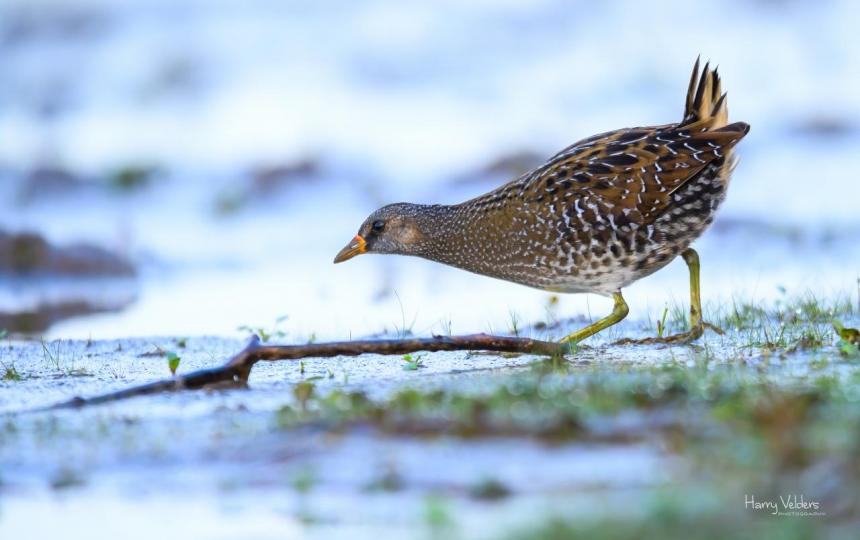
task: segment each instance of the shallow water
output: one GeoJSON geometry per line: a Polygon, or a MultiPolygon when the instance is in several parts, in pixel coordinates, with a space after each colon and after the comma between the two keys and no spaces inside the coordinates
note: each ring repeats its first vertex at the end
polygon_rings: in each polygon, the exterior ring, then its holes
{"type": "MultiPolygon", "coordinates": [[[[314,428],[286,432],[276,429],[274,411],[292,400],[292,386],[298,381],[322,375],[317,387],[361,389],[380,396],[406,385],[458,387],[478,392],[493,380],[526,368],[535,358],[441,353],[428,356],[422,369],[405,372],[401,358],[373,356],[305,360],[302,374],[298,362],[259,364],[252,374],[250,390],[172,394],[139,399],[83,410],[6,416],[0,449],[0,469],[3,473],[0,530],[14,538],[28,530],[38,537],[66,528],[83,538],[94,533],[82,517],[94,508],[109,509],[100,520],[98,538],[132,527],[128,537],[137,538],[133,525],[167,510],[169,515],[144,533],[188,538],[274,537],[299,531],[312,537],[364,538],[395,529],[407,537],[418,537],[430,495],[459,501],[453,517],[463,529],[484,533],[503,530],[504,515],[522,515],[549,502],[561,509],[582,490],[604,492],[609,499],[631,497],[639,489],[666,481],[675,460],[650,445],[591,443],[556,446],[523,439],[413,438],[382,436],[360,429],[337,434],[314,428]],[[469,491],[489,477],[516,491],[516,496],[493,506],[469,499],[469,491]],[[370,493],[368,489],[389,471],[395,471],[406,491],[370,493]],[[297,477],[312,474],[314,489],[305,495],[292,487],[297,477]],[[229,525],[238,516],[256,523],[250,528],[229,525]],[[46,510],[53,517],[49,525],[34,518],[46,510]],[[487,530],[486,519],[503,520],[487,530]],[[311,517],[316,525],[307,531],[304,526],[311,517]]],[[[14,362],[24,381],[1,383],[0,408],[11,413],[78,395],[90,395],[166,376],[166,360],[148,355],[159,347],[176,349],[170,338],[97,342],[71,341],[48,344],[49,354],[37,343],[13,343],[3,348],[3,362],[14,362]]],[[[242,346],[240,341],[197,339],[178,350],[182,356],[181,371],[214,365],[242,346]]],[[[587,364],[588,353],[578,362],[587,364]]]]}
{"type": "MultiPolygon", "coordinates": [[[[296,535],[311,538],[369,538],[384,534],[416,539],[445,526],[466,537],[492,538],[543,516],[638,516],[645,498],[657,490],[693,482],[690,456],[672,451],[652,435],[666,426],[695,424],[703,420],[665,411],[644,409],[591,417],[587,426],[590,436],[559,444],[529,438],[386,435],[362,424],[342,431],[312,424],[290,429],[278,426],[276,410],[295,401],[293,390],[296,382],[313,379],[318,391],[361,390],[380,400],[403,388],[444,389],[448,392],[483,393],[528,374],[537,358],[439,353],[423,356],[420,370],[404,370],[401,357],[369,355],[355,358],[307,359],[302,362],[260,362],[251,374],[249,390],[183,392],[139,398],[78,410],[16,414],[20,411],[81,395],[88,396],[168,376],[166,361],[158,350],[175,350],[181,355],[180,372],[219,364],[242,346],[241,340],[191,339],[181,348],[173,338],[104,341],[14,342],[3,345],[0,357],[6,366],[12,362],[23,380],[0,382],[0,472],[0,530],[4,537],[47,537],[66,529],[70,538],[150,537],[181,538],[271,538],[296,535]],[[507,490],[499,500],[482,500],[473,493],[490,480],[507,490]],[[93,509],[98,508],[98,528],[92,527],[93,509]],[[428,514],[445,516],[440,526],[428,514]],[[49,511],[51,521],[37,519],[49,511]]],[[[730,367],[755,379],[764,376],[785,387],[829,377],[856,378],[859,364],[837,360],[832,349],[771,356],[745,346],[742,335],[710,336],[700,344],[708,351],[709,370],[730,367]],[[826,365],[815,364],[821,356],[832,358],[826,365]]],[[[620,376],[660,366],[701,366],[703,348],[650,346],[628,347],[600,346],[581,350],[564,362],[570,383],[589,373],[620,376]]],[[[635,335],[633,323],[624,328],[635,335]]]]}

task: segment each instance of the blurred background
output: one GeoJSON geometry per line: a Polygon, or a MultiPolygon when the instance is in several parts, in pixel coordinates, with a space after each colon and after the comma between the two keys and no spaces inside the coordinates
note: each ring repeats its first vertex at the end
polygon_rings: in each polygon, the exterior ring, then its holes
{"type": "MultiPolygon", "coordinates": [[[[708,302],[727,302],[738,296],[767,300],[812,289],[819,295],[856,294],[860,272],[860,182],[855,165],[860,141],[860,6],[850,1],[738,0],[712,3],[664,2],[660,11],[643,2],[496,1],[358,2],[323,0],[315,2],[190,0],[2,0],[0,12],[0,329],[56,337],[92,337],[236,334],[241,326],[279,328],[292,341],[410,331],[417,334],[506,330],[512,315],[531,322],[547,317],[548,294],[414,259],[366,256],[335,267],[331,260],[373,208],[396,201],[453,203],[482,193],[534,166],[576,140],[608,129],[680,121],[689,73],[697,55],[720,65],[732,119],[751,123],[728,199],[712,230],[696,244],[703,258],[703,293],[708,302]]],[[[686,302],[686,269],[680,260],[626,291],[634,317],[644,321],[672,301],[686,302]]],[[[563,297],[555,308],[562,316],[601,315],[611,307],[606,299],[584,295],[563,297]]]]}

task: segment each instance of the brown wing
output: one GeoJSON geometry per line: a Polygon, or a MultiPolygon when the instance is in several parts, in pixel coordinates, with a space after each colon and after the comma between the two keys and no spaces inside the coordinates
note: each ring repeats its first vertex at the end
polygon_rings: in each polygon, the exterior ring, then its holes
{"type": "Polygon", "coordinates": [[[570,199],[582,221],[593,223],[608,219],[615,226],[623,226],[627,221],[643,225],[652,222],[672,204],[672,194],[712,163],[730,165],[730,150],[748,132],[748,126],[742,122],[728,125],[725,95],[719,95],[720,84],[718,75],[706,66],[697,87],[698,60],[691,78],[683,123],[660,126],[630,128],[601,134],[585,139],[558,153],[544,165],[517,180],[509,188],[516,186],[524,198],[536,202],[561,198],[570,199]]]}

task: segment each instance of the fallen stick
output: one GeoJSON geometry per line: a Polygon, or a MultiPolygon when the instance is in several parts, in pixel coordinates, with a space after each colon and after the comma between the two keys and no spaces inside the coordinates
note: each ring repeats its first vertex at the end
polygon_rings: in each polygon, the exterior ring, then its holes
{"type": "Polygon", "coordinates": [[[122,400],[134,397],[174,391],[199,389],[216,385],[242,386],[246,384],[253,367],[259,361],[293,360],[312,357],[355,356],[368,353],[390,355],[424,351],[455,351],[459,350],[476,351],[509,352],[546,355],[563,355],[570,350],[570,345],[523,338],[475,334],[460,336],[435,336],[431,338],[392,340],[372,340],[320,343],[297,345],[263,345],[257,336],[253,336],[245,348],[219,367],[203,369],[157,381],[87,398],[77,397],[37,410],[41,411],[84,407],[122,400]]]}

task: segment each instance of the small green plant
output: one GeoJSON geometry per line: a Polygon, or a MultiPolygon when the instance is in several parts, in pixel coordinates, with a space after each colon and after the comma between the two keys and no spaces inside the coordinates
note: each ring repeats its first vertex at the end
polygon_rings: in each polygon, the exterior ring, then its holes
{"type": "Polygon", "coordinates": [[[43,360],[51,366],[55,370],[70,376],[89,376],[90,374],[86,369],[75,367],[76,362],[80,359],[80,355],[69,351],[72,347],[71,344],[64,344],[62,340],[53,341],[49,343],[42,339],[40,343],[42,350],[43,360]]]}
{"type": "Polygon", "coordinates": [[[439,321],[439,323],[442,329],[442,335],[451,336],[453,333],[453,328],[451,320],[449,316],[447,319],[443,319],[439,321]]]}
{"type": "Polygon", "coordinates": [[[176,341],[177,348],[186,348],[187,344],[187,338],[183,337],[176,338],[176,341]]]}
{"type": "Polygon", "coordinates": [[[417,314],[413,316],[412,320],[407,324],[406,312],[401,299],[397,291],[393,291],[399,305],[401,316],[401,323],[399,327],[395,324],[395,328],[397,332],[398,338],[402,339],[409,336],[413,335],[413,329],[417,318],[417,314]]]}
{"type": "Polygon", "coordinates": [[[846,357],[852,358],[856,358],[860,357],[860,330],[843,326],[839,320],[833,322],[833,327],[840,339],[837,345],[841,354],[846,357]]]}
{"type": "Polygon", "coordinates": [[[308,402],[314,394],[314,385],[312,382],[304,381],[297,384],[293,389],[293,393],[302,411],[306,411],[308,402]]]}
{"type": "Polygon", "coordinates": [[[403,370],[408,371],[412,371],[417,370],[424,367],[422,356],[418,355],[406,354],[401,358],[405,363],[403,366],[403,370]]]}
{"type": "Polygon", "coordinates": [[[518,314],[511,308],[509,311],[509,333],[516,337],[519,337],[519,322],[520,322],[518,314]]]}
{"type": "Polygon", "coordinates": [[[668,306],[666,306],[663,311],[661,319],[657,321],[657,334],[660,339],[664,336],[666,329],[666,321],[668,316],[669,310],[668,306]]]}
{"type": "Polygon", "coordinates": [[[674,331],[683,332],[689,330],[689,319],[690,315],[689,308],[684,304],[673,301],[669,310],[670,323],[665,327],[672,326],[674,331]]]}
{"type": "Polygon", "coordinates": [[[21,381],[23,378],[14,365],[15,364],[6,364],[0,360],[0,366],[3,370],[2,380],[9,381],[21,381]]]}
{"type": "Polygon", "coordinates": [[[241,332],[247,332],[258,336],[262,342],[269,342],[272,338],[281,339],[287,336],[287,332],[278,327],[289,318],[286,314],[275,319],[275,322],[270,329],[261,326],[255,327],[244,325],[238,327],[237,330],[241,332]]]}
{"type": "Polygon", "coordinates": [[[174,351],[167,351],[166,356],[168,363],[168,367],[172,375],[175,375],[181,361],[181,357],[177,355],[174,351]]]}
{"type": "Polygon", "coordinates": [[[4,328],[0,328],[0,340],[1,340],[5,339],[8,335],[8,331],[4,328]]]}

